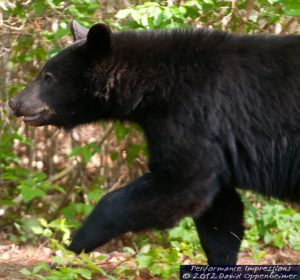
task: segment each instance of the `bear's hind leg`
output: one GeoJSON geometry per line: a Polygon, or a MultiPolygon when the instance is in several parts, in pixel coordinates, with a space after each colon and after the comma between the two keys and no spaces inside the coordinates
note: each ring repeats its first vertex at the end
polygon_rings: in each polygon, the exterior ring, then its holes
{"type": "Polygon", "coordinates": [[[214,199],[210,207],[201,215],[194,219],[201,243],[208,259],[208,264],[213,265],[229,265],[236,264],[239,250],[244,231],[243,224],[243,204],[239,195],[234,188],[222,188],[214,199]]]}

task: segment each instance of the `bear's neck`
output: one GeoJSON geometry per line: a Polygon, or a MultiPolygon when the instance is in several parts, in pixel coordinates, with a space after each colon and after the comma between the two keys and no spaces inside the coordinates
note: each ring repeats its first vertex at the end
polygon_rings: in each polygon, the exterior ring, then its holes
{"type": "MultiPolygon", "coordinates": [[[[200,70],[205,68],[207,63],[212,64],[210,57],[213,48],[217,48],[222,41],[227,37],[227,33],[215,32],[204,30],[191,31],[188,30],[182,31],[164,32],[159,31],[127,32],[122,32],[114,34],[114,48],[104,67],[106,75],[106,81],[107,99],[110,105],[110,118],[121,120],[129,120],[144,125],[139,122],[158,117],[167,116],[174,104],[179,102],[186,93],[187,89],[200,88],[199,79],[192,79],[196,72],[200,75],[200,70]],[[182,88],[185,83],[189,85],[183,92],[182,88]]],[[[202,80],[206,81],[212,78],[204,76],[202,80]]],[[[204,72],[201,75],[206,76],[204,72]]]]}

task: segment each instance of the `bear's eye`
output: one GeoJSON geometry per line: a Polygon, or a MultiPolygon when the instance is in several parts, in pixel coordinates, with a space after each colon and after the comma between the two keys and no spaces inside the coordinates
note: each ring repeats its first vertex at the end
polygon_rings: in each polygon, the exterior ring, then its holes
{"type": "Polygon", "coordinates": [[[48,83],[49,84],[51,84],[54,80],[54,78],[52,74],[48,72],[44,73],[44,81],[48,83]]]}

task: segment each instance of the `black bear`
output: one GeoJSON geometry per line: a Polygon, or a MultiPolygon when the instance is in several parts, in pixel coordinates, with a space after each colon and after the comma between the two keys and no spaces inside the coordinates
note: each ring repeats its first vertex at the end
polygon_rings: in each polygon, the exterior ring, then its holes
{"type": "Polygon", "coordinates": [[[162,229],[171,227],[180,219],[186,216],[193,217],[209,264],[236,264],[240,244],[243,237],[243,205],[235,188],[257,191],[264,195],[295,203],[300,203],[300,36],[251,36],[231,35],[223,32],[200,29],[157,31],[126,31],[113,33],[109,27],[103,24],[95,24],[89,30],[72,21],[71,29],[75,42],[47,62],[35,80],[8,103],[17,116],[23,116],[23,121],[36,127],[49,124],[69,129],[77,125],[106,119],[136,122],[143,128],[149,151],[149,173],[121,188],[108,194],[102,198],[73,239],[70,248],[73,252],[90,251],[125,232],[155,228],[162,229]]]}

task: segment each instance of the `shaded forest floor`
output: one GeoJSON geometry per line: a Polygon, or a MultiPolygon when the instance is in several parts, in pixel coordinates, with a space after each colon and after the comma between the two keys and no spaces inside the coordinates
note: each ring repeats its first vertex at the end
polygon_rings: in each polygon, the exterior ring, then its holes
{"type": "MultiPolygon", "coordinates": [[[[20,246],[0,240],[0,279],[7,280],[28,279],[19,272],[23,268],[30,270],[39,263],[50,263],[51,257],[53,253],[50,249],[42,245],[33,247],[28,245],[20,246]]],[[[272,265],[277,264],[300,264],[300,252],[286,248],[281,250],[269,247],[267,247],[263,250],[267,253],[263,258],[256,262],[253,259],[250,252],[244,252],[240,253],[239,264],[268,264],[272,265]]],[[[104,264],[99,265],[108,272],[112,270],[117,266],[122,264],[128,258],[128,254],[123,252],[114,251],[106,254],[107,258],[104,264]]],[[[158,278],[154,278],[146,274],[137,280],[141,280],[160,279],[158,278]]],[[[103,280],[106,278],[98,278],[94,280],[103,280]]]]}

